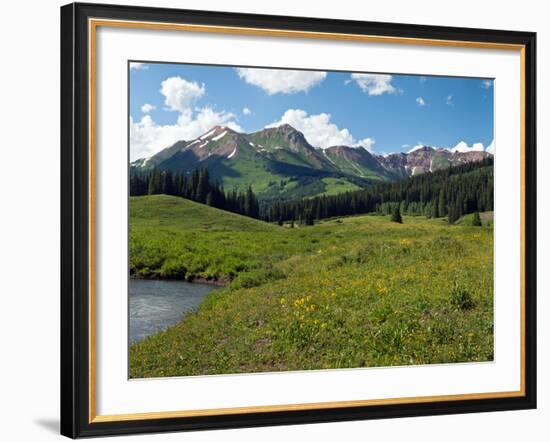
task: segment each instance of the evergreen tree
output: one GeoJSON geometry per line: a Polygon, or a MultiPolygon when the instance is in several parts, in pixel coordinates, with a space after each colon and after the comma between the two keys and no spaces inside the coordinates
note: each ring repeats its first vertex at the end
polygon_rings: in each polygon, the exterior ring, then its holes
{"type": "Polygon", "coordinates": [[[204,203],[206,201],[206,197],[208,193],[210,185],[209,180],[208,173],[207,169],[201,169],[199,172],[199,176],[197,185],[196,189],[195,198],[196,201],[204,203]]]}
{"type": "Polygon", "coordinates": [[[402,218],[400,212],[399,207],[395,207],[395,208],[392,213],[391,220],[393,222],[402,223],[402,218]]]}
{"type": "Polygon", "coordinates": [[[472,220],[472,226],[482,226],[482,224],[479,212],[477,211],[475,212],[474,212],[472,220]]]}
{"type": "Polygon", "coordinates": [[[459,218],[457,206],[456,201],[451,201],[451,202],[448,209],[447,218],[449,224],[454,224],[459,218]]]}
{"type": "Polygon", "coordinates": [[[158,194],[162,192],[162,177],[159,169],[155,167],[150,177],[149,176],[148,191],[148,195],[158,194]]]}
{"type": "MultiPolygon", "coordinates": [[[[131,171],[129,182],[131,196],[164,194],[182,197],[206,204],[210,206],[260,219],[260,209],[258,200],[250,186],[246,192],[240,193],[234,190],[226,193],[221,185],[217,183],[210,183],[208,169],[195,169],[188,178],[180,173],[175,174],[171,171],[161,172],[158,168],[154,168],[149,174],[138,173],[131,171]]],[[[270,216],[264,215],[261,219],[272,220],[270,216]]]]}
{"type": "Polygon", "coordinates": [[[313,213],[311,209],[309,209],[305,212],[304,217],[304,221],[305,225],[309,226],[313,226],[314,224],[314,218],[313,213]]]}
{"type": "Polygon", "coordinates": [[[260,217],[259,216],[259,205],[257,199],[252,190],[250,185],[247,190],[246,195],[244,202],[244,213],[248,216],[256,218],[260,217]]]}
{"type": "Polygon", "coordinates": [[[439,218],[440,216],[439,210],[438,199],[435,199],[435,196],[432,202],[433,206],[433,218],[439,218]]]}
{"type": "Polygon", "coordinates": [[[173,195],[175,194],[174,187],[173,176],[172,172],[168,170],[162,174],[162,193],[168,195],[173,195]]]}
{"type": "Polygon", "coordinates": [[[206,198],[206,205],[210,206],[214,206],[214,197],[212,191],[209,191],[206,198]]]}
{"type": "Polygon", "coordinates": [[[449,223],[454,223],[465,214],[493,210],[494,199],[493,190],[493,158],[488,158],[478,162],[467,163],[430,173],[416,175],[399,181],[371,184],[363,189],[336,194],[305,198],[294,200],[259,201],[250,187],[241,192],[233,189],[226,192],[219,183],[210,183],[208,169],[196,169],[186,174],[167,171],[162,172],[156,167],[148,173],[131,169],[129,183],[131,196],[166,193],[209,204],[221,209],[272,222],[289,222],[293,220],[301,224],[312,225],[316,219],[367,213],[377,213],[383,215],[392,215],[396,207],[401,215],[447,217],[449,223]]]}
{"type": "Polygon", "coordinates": [[[395,182],[372,184],[360,190],[344,192],[336,195],[305,198],[297,200],[281,200],[271,204],[263,202],[260,217],[275,222],[282,216],[283,221],[288,221],[292,218],[306,223],[306,212],[311,211],[316,219],[376,212],[382,215],[391,215],[395,207],[399,206],[400,214],[440,217],[448,216],[448,211],[452,212],[450,218],[453,223],[463,215],[478,210],[493,210],[493,158],[488,158],[481,161],[468,163],[429,173],[414,176],[395,182]]]}
{"type": "Polygon", "coordinates": [[[438,207],[438,212],[440,216],[444,216],[447,215],[446,204],[446,200],[445,193],[443,189],[442,188],[439,192],[438,207]]]}

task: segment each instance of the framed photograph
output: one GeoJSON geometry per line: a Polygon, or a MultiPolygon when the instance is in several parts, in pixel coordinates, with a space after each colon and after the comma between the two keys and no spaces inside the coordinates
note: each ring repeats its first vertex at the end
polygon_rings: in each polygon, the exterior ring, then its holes
{"type": "Polygon", "coordinates": [[[241,427],[536,408],[536,246],[535,33],[89,4],[72,4],[61,7],[61,272],[61,433],[70,437],[241,427]]]}

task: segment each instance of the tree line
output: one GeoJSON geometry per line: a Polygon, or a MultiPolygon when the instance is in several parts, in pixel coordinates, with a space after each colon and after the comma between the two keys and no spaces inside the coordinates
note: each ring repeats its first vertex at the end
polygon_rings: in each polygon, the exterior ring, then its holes
{"type": "Polygon", "coordinates": [[[147,174],[131,173],[129,182],[130,196],[136,196],[162,194],[178,196],[224,210],[255,218],[260,218],[260,212],[258,200],[250,186],[245,192],[231,191],[225,191],[222,185],[217,182],[211,183],[208,169],[204,168],[195,169],[191,174],[174,173],[169,170],[163,171],[156,168],[147,174]]]}
{"type": "Polygon", "coordinates": [[[204,168],[195,169],[191,174],[174,173],[169,170],[163,171],[156,168],[147,174],[132,173],[130,177],[130,196],[161,194],[179,196],[217,208],[270,222],[295,222],[306,225],[313,225],[316,220],[334,217],[371,213],[390,215],[396,212],[405,215],[433,217],[446,217],[451,224],[466,214],[493,210],[493,157],[478,162],[473,162],[411,177],[398,181],[371,185],[364,189],[327,196],[326,195],[289,201],[277,201],[260,206],[258,199],[250,186],[243,192],[233,190],[227,191],[217,182],[211,183],[208,169],[204,168]]]}
{"type": "Polygon", "coordinates": [[[375,213],[386,215],[392,214],[397,209],[401,215],[422,215],[428,217],[447,217],[449,222],[453,223],[465,214],[493,210],[493,158],[487,158],[481,161],[469,163],[411,177],[396,182],[375,184],[363,189],[330,196],[321,196],[286,202],[276,202],[263,208],[261,218],[269,222],[296,221],[305,224],[313,224],[313,220],[358,214],[375,213]]]}

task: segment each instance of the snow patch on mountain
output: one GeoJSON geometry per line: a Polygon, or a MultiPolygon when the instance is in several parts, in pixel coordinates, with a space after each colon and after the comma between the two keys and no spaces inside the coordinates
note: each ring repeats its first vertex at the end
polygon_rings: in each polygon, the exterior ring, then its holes
{"type": "Polygon", "coordinates": [[[203,140],[209,137],[214,133],[215,133],[216,129],[217,128],[214,128],[212,129],[208,132],[200,137],[201,140],[203,140]]]}
{"type": "Polygon", "coordinates": [[[225,131],[220,134],[212,138],[212,141],[217,141],[223,138],[227,133],[227,131],[225,131]]]}

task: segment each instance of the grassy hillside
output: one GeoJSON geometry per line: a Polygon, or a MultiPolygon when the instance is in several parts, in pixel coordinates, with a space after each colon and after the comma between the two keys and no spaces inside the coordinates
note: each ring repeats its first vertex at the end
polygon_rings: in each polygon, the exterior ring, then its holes
{"type": "Polygon", "coordinates": [[[277,230],[275,226],[255,219],[224,211],[182,198],[164,195],[150,195],[152,196],[130,197],[130,225],[132,232],[136,231],[143,232],[149,229],[154,232],[165,229],[169,230],[173,229],[178,232],[183,233],[191,231],[196,232],[204,231],[217,232],[235,231],[240,230],[253,232],[258,231],[272,231],[277,230]]]}
{"type": "Polygon", "coordinates": [[[328,220],[311,227],[290,228],[267,224],[173,197],[154,196],[131,198],[131,267],[135,275],[191,278],[195,276],[232,280],[227,286],[209,294],[197,313],[191,314],[175,326],[133,345],[130,350],[130,377],[173,376],[268,371],[418,364],[493,360],[493,228],[449,225],[442,219],[429,220],[419,217],[404,217],[404,224],[397,224],[382,216],[360,216],[328,220]]]}
{"type": "MultiPolygon", "coordinates": [[[[494,211],[488,211],[480,213],[480,218],[483,226],[493,226],[494,220],[494,211]]],[[[460,218],[455,224],[462,225],[472,225],[473,218],[474,214],[468,214],[460,218]]]]}
{"type": "Polygon", "coordinates": [[[327,177],[329,178],[323,178],[322,181],[325,185],[325,190],[323,194],[326,195],[334,195],[345,192],[350,191],[359,190],[360,187],[344,179],[333,178],[327,177]]]}
{"type": "Polygon", "coordinates": [[[254,238],[260,231],[268,235],[277,231],[279,227],[247,217],[223,211],[181,198],[162,195],[153,196],[135,197],[130,198],[130,272],[133,277],[193,279],[197,278],[221,280],[229,280],[244,270],[259,266],[262,259],[268,259],[270,251],[261,249],[262,245],[255,243],[254,238]]]}

